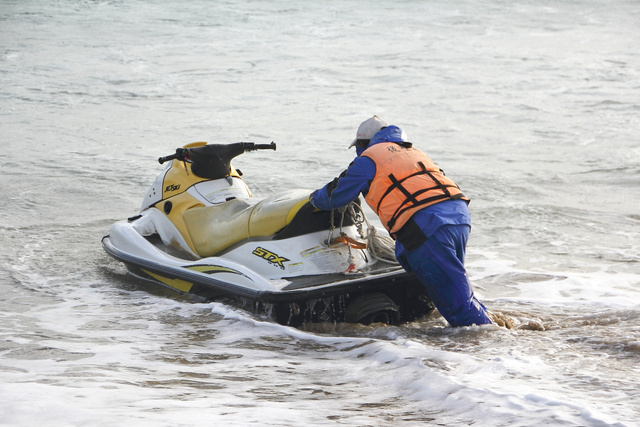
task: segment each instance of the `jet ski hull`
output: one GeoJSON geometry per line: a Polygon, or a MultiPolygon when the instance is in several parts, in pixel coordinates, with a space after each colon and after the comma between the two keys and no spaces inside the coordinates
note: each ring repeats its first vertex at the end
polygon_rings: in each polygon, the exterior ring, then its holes
{"type": "Polygon", "coordinates": [[[166,259],[139,256],[118,248],[108,235],[101,240],[104,250],[115,259],[122,262],[132,275],[164,286],[179,292],[198,296],[210,301],[215,300],[229,302],[257,314],[266,316],[277,323],[296,326],[312,322],[334,322],[367,323],[378,322],[396,324],[411,321],[430,313],[433,308],[423,286],[415,277],[397,266],[380,265],[364,273],[313,275],[271,280],[258,277],[252,272],[221,258],[213,257],[196,261],[177,264],[170,257],[166,259]]]}

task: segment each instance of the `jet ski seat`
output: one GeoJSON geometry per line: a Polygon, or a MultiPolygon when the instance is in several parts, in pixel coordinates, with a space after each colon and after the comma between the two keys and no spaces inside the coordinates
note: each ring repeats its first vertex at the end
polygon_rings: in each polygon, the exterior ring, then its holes
{"type": "Polygon", "coordinates": [[[203,257],[213,256],[236,243],[247,239],[272,236],[289,224],[300,208],[308,202],[310,191],[306,190],[293,190],[286,193],[267,198],[254,205],[250,205],[244,200],[234,199],[217,206],[197,207],[188,210],[184,213],[183,218],[197,254],[203,257]]]}

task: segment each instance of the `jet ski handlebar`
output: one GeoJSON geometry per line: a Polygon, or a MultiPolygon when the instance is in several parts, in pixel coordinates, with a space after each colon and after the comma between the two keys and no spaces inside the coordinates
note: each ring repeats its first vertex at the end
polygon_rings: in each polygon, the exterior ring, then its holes
{"type": "MultiPolygon", "coordinates": [[[[225,151],[233,151],[232,157],[247,151],[266,150],[276,150],[276,145],[273,141],[268,144],[256,144],[252,142],[242,142],[226,145],[228,146],[214,145],[205,146],[214,150],[220,147],[224,147],[225,151]],[[232,150],[225,150],[230,149],[232,150]]],[[[192,154],[189,148],[177,148],[175,153],[171,155],[161,157],[157,160],[161,164],[176,159],[182,161],[188,161],[192,160],[192,154]]]]}
{"type": "Polygon", "coordinates": [[[176,159],[183,161],[183,160],[187,160],[189,157],[188,149],[184,148],[178,148],[177,150],[176,148],[176,153],[168,156],[164,156],[157,159],[160,164],[176,159]]]}
{"type": "Polygon", "coordinates": [[[271,143],[267,144],[244,143],[242,144],[246,144],[252,146],[250,147],[245,148],[245,151],[264,150],[268,150],[270,149],[275,151],[276,150],[276,146],[275,142],[272,141],[271,143]]]}

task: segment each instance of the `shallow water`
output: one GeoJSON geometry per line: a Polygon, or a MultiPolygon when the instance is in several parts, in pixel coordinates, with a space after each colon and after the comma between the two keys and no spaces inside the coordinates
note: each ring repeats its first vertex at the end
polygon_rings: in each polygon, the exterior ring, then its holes
{"type": "Polygon", "coordinates": [[[640,348],[640,142],[639,7],[636,2],[583,0],[560,3],[519,1],[395,2],[372,6],[359,0],[336,2],[125,2],[117,1],[37,2],[5,1],[0,6],[0,125],[2,137],[0,192],[0,408],[4,425],[173,425],[426,425],[636,425],[640,412],[639,374],[640,348]],[[292,187],[315,189],[338,174],[354,156],[345,148],[359,122],[375,113],[403,128],[470,196],[473,227],[466,264],[477,295],[491,310],[513,317],[520,328],[481,327],[451,328],[437,315],[402,326],[314,325],[292,330],[223,304],[193,301],[133,279],[101,250],[100,239],[111,223],[136,213],[148,185],[161,169],[154,160],[189,142],[277,141],[278,152],[248,154],[234,161],[257,198],[292,187]]]}

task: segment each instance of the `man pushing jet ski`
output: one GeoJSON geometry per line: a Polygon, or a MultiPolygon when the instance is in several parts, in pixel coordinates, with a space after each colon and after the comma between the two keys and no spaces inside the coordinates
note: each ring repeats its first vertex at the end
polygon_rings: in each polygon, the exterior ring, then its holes
{"type": "Polygon", "coordinates": [[[381,235],[367,221],[358,202],[339,212],[315,209],[309,202],[310,189],[290,189],[260,200],[254,197],[239,172],[230,162],[244,153],[259,150],[276,150],[276,144],[258,144],[251,142],[220,144],[195,142],[176,149],[175,153],[158,159],[165,166],[148,189],[138,214],[114,223],[102,240],[103,247],[108,254],[125,265],[132,275],[180,292],[212,300],[229,302],[283,324],[297,326],[317,322],[379,323],[398,324],[418,319],[434,310],[425,289],[417,278],[403,270],[393,257],[393,240],[381,235]]]}
{"type": "Polygon", "coordinates": [[[464,262],[466,246],[470,230],[470,217],[467,205],[469,201],[454,182],[444,174],[425,153],[413,147],[399,127],[388,124],[376,115],[359,125],[356,137],[348,148],[356,147],[356,158],[341,175],[311,194],[310,201],[316,208],[323,210],[337,209],[346,206],[362,193],[367,203],[380,218],[383,225],[396,242],[395,252],[398,260],[406,271],[414,273],[427,290],[429,296],[443,317],[453,326],[492,324],[489,311],[475,297],[467,277],[464,262]]]}

